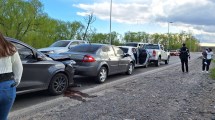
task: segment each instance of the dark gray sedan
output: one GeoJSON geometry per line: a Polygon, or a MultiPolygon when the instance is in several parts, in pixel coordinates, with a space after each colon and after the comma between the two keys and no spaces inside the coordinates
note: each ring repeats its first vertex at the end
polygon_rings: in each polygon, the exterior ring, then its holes
{"type": "Polygon", "coordinates": [[[74,70],[73,66],[75,62],[71,60],[67,57],[67,58],[63,56],[54,56],[48,57],[42,53],[37,51],[37,50],[22,42],[11,38],[6,37],[7,40],[11,42],[17,47],[23,66],[23,73],[20,84],[17,88],[17,94],[19,94],[48,89],[49,92],[53,95],[57,95],[61,94],[66,90],[68,86],[74,83],[73,78],[74,74],[74,70]]]}
{"type": "Polygon", "coordinates": [[[97,82],[102,83],[106,80],[107,76],[110,75],[124,72],[129,75],[132,74],[134,67],[134,63],[130,55],[128,54],[124,54],[124,52],[118,47],[112,45],[102,44],[82,44],[72,48],[67,52],[61,54],[67,55],[71,56],[69,57],[76,62],[75,68],[76,68],[75,74],[80,75],[88,76],[92,76],[95,77],[97,82]]]}

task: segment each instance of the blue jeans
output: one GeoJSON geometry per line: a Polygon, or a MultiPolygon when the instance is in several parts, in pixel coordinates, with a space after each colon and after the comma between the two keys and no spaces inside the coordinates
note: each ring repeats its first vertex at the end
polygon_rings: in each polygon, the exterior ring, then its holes
{"type": "Polygon", "coordinates": [[[8,115],[13,104],[16,96],[16,87],[11,87],[11,85],[15,82],[14,80],[10,80],[8,81],[0,82],[0,120],[7,120],[8,115]]]}

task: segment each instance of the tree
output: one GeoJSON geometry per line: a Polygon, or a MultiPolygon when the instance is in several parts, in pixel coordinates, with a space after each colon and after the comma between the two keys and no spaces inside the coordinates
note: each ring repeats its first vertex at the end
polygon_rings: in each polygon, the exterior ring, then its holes
{"type": "Polygon", "coordinates": [[[0,15],[0,27],[7,36],[10,36],[18,39],[22,39],[29,31],[33,31],[36,26],[37,26],[36,21],[36,20],[38,17],[38,16],[43,14],[42,11],[42,5],[39,0],[30,0],[26,1],[20,0],[4,0],[0,3],[4,6],[1,6],[0,10],[1,14],[0,15]]]}
{"type": "Polygon", "coordinates": [[[83,36],[83,40],[85,40],[87,35],[88,30],[91,23],[92,25],[93,21],[94,23],[96,19],[93,15],[93,13],[91,13],[86,17],[84,18],[86,23],[87,23],[87,27],[86,28],[83,36]]]}

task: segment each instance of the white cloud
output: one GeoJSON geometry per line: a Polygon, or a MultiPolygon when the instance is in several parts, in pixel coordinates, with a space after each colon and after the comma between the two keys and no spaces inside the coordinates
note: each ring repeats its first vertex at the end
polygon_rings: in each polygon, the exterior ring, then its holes
{"type": "MultiPolygon", "coordinates": [[[[169,21],[174,22],[179,29],[183,30],[186,28],[192,28],[194,33],[198,34],[199,30],[204,31],[201,33],[213,35],[215,39],[214,31],[215,33],[215,13],[214,15],[215,7],[215,2],[212,0],[131,0],[113,0],[112,7],[112,20],[119,23],[132,24],[145,24],[153,22],[160,24],[165,24],[169,21]]],[[[85,17],[86,13],[93,12],[97,19],[109,20],[110,4],[110,0],[94,0],[94,3],[90,4],[78,4],[72,5],[85,11],[79,11],[77,14],[85,17]]],[[[209,39],[211,38],[206,38],[209,39]]]]}

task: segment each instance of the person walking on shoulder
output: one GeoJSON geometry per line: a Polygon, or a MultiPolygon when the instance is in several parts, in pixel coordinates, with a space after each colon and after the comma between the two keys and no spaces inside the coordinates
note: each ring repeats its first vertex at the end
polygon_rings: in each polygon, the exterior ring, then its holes
{"type": "Polygon", "coordinates": [[[20,57],[15,46],[11,43],[5,39],[1,32],[0,33],[0,120],[7,120],[8,115],[13,104],[16,96],[16,86],[18,86],[20,82],[23,70],[23,67],[21,62],[20,57]]]}
{"type": "Polygon", "coordinates": [[[180,47],[179,55],[181,62],[182,73],[183,71],[184,73],[184,64],[186,68],[186,72],[190,71],[188,69],[188,57],[190,60],[190,56],[189,49],[187,48],[185,43],[183,43],[181,49],[180,47]]]}
{"type": "Polygon", "coordinates": [[[206,50],[207,55],[206,60],[207,64],[206,65],[206,73],[208,73],[210,65],[213,55],[212,49],[210,47],[207,52],[206,50]]]}
{"type": "Polygon", "coordinates": [[[206,59],[207,61],[207,55],[208,49],[206,48],[202,53],[202,58],[203,56],[202,61],[202,72],[205,72],[206,67],[207,63],[206,59]]]}

